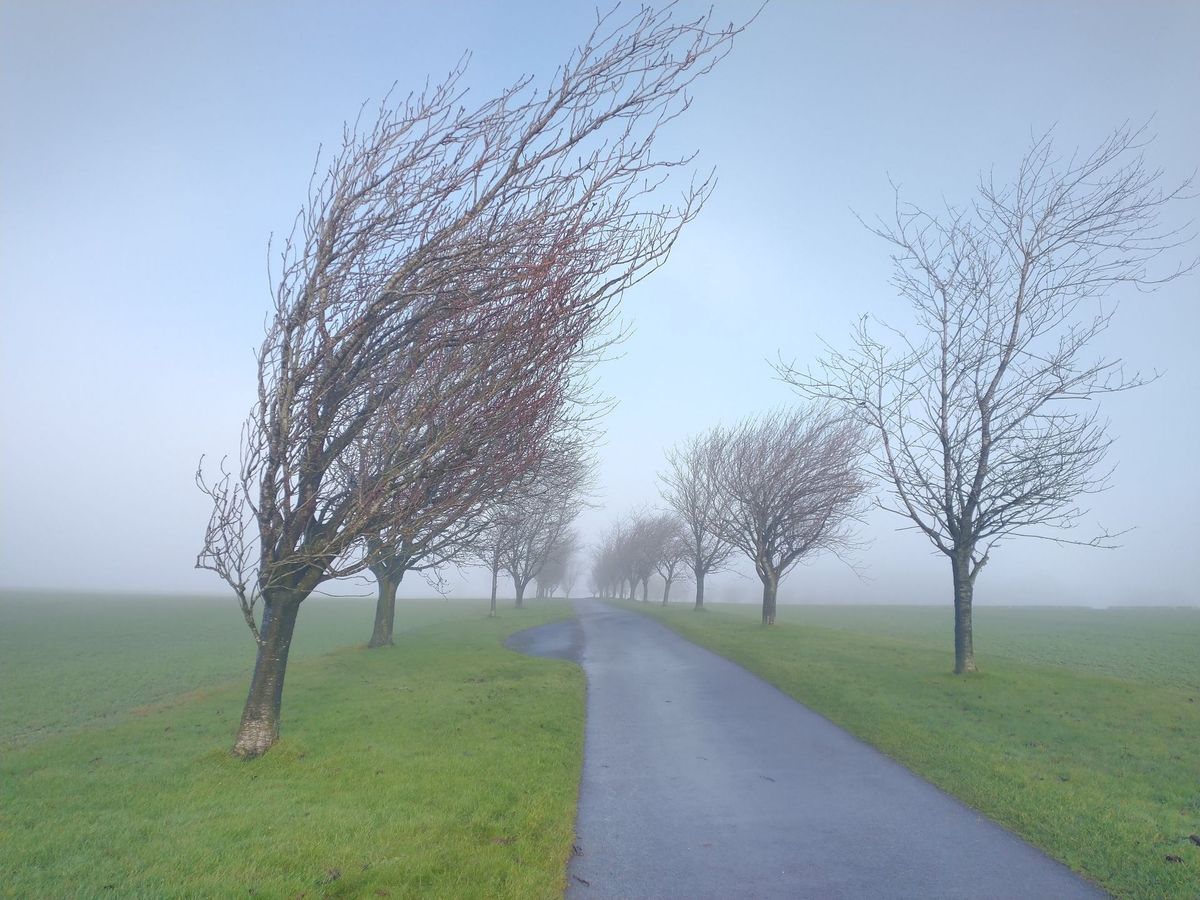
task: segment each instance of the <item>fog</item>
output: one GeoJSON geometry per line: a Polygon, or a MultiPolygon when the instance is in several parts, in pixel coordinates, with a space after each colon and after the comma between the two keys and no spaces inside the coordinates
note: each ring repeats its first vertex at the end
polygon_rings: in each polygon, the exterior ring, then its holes
{"type": "MultiPolygon", "coordinates": [[[[306,190],[317,146],[339,140],[343,121],[396,83],[401,94],[445,73],[467,48],[474,52],[466,80],[477,100],[528,72],[547,79],[591,26],[588,3],[161,4],[8,3],[0,7],[0,353],[0,587],[220,593],[224,585],[193,567],[209,507],[191,480],[201,454],[232,455],[254,391],[254,359],[268,305],[267,238],[288,230],[306,190]]],[[[1192,175],[1199,161],[1200,4],[792,4],[779,1],[766,9],[716,70],[695,86],[693,108],[661,135],[666,151],[699,152],[698,169],[717,169],[717,190],[662,270],[627,294],[621,310],[633,333],[599,371],[600,389],[619,402],[604,424],[597,497],[579,525],[589,541],[616,516],[655,502],[663,450],[686,435],[794,400],[768,364],[775,359],[813,361],[824,345],[844,346],[852,323],[869,312],[903,327],[905,310],[889,284],[889,249],[858,222],[892,211],[892,180],[921,204],[968,200],[981,169],[1007,181],[1032,137],[1053,127],[1058,150],[1092,149],[1121,123],[1152,121],[1148,160],[1170,183],[1192,175]]],[[[1027,540],[1003,543],[979,578],[975,602],[986,604],[1198,604],[1188,566],[1200,537],[1200,471],[1196,464],[1200,276],[1192,275],[1152,293],[1125,292],[1112,328],[1095,351],[1160,377],[1148,386],[1104,399],[1117,466],[1110,491],[1090,499],[1078,538],[1131,528],[1114,551],[1027,540]]],[[[874,511],[860,532],[869,543],[850,566],[825,558],[792,571],[781,586],[780,602],[947,603],[950,565],[896,516],[874,511]]],[[[710,583],[708,600],[754,600],[756,580],[729,572],[710,583]]],[[[486,578],[469,570],[446,577],[453,595],[484,594],[486,578]]],[[[1168,213],[1174,225],[1200,215],[1195,197],[1168,213]]],[[[717,7],[718,18],[745,17],[757,5],[727,2],[717,7]]],[[[410,574],[400,594],[428,595],[431,588],[410,574]]],[[[329,590],[371,592],[367,582],[329,590]]]]}

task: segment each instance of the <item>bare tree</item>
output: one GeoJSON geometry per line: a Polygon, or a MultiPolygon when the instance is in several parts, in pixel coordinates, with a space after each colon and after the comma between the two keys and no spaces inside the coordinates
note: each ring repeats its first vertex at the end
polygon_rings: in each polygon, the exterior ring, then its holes
{"type": "Polygon", "coordinates": [[[719,436],[715,431],[688,439],[682,445],[667,451],[667,468],[659,477],[661,497],[683,522],[687,538],[684,562],[692,571],[696,587],[694,609],[703,610],[705,578],[725,565],[733,550],[733,546],[721,538],[718,527],[721,516],[721,495],[718,482],[721,461],[719,436]]]}
{"type": "Polygon", "coordinates": [[[579,498],[557,495],[533,495],[513,503],[510,515],[499,535],[499,566],[513,580],[516,608],[523,608],[525,592],[529,584],[539,576],[570,536],[570,526],[578,514],[580,506],[579,498]]]}
{"type": "Polygon", "coordinates": [[[599,596],[623,599],[627,591],[632,600],[634,588],[634,555],[633,545],[634,531],[629,522],[619,520],[612,523],[595,551],[592,575],[592,580],[599,596]]]}
{"type": "Polygon", "coordinates": [[[648,602],[649,590],[649,579],[654,573],[661,554],[661,543],[663,536],[658,526],[657,516],[643,511],[633,513],[629,516],[624,534],[627,544],[624,549],[632,577],[632,584],[630,598],[633,599],[638,585],[642,588],[641,602],[648,602]]]}
{"type": "MultiPolygon", "coordinates": [[[[594,423],[607,410],[609,403],[594,391],[590,373],[605,342],[578,357],[556,383],[564,390],[553,424],[535,434],[527,430],[518,442],[516,430],[487,429],[477,417],[481,404],[459,410],[451,417],[456,441],[453,454],[415,455],[405,450],[405,434],[394,431],[395,419],[386,419],[384,432],[370,428],[356,444],[359,469],[350,476],[363,484],[381,467],[406,488],[396,492],[391,522],[366,536],[368,564],[380,588],[370,648],[392,644],[396,589],[406,571],[436,571],[448,564],[459,565],[482,559],[493,573],[492,611],[495,615],[495,589],[500,565],[493,539],[499,526],[507,525],[513,500],[527,499],[532,490],[582,491],[593,463],[589,455],[596,438],[594,423]],[[514,453],[522,463],[518,468],[510,464],[514,453]]],[[[460,347],[452,372],[468,389],[480,386],[491,362],[519,357],[528,339],[520,333],[513,335],[519,346],[460,347]],[[485,355],[478,365],[470,365],[470,350],[485,355]]],[[[453,393],[445,378],[437,386],[437,395],[443,399],[453,393]]],[[[431,422],[421,419],[420,436],[429,434],[431,422]]]]}
{"type": "Polygon", "coordinates": [[[617,597],[622,577],[622,567],[620,556],[619,526],[614,523],[604,535],[593,551],[593,561],[590,579],[595,596],[605,598],[617,597]]]}
{"type": "Polygon", "coordinates": [[[511,497],[493,511],[493,524],[478,556],[486,562],[494,563],[493,584],[499,571],[504,571],[514,582],[516,608],[522,609],[526,588],[560,557],[572,553],[577,539],[570,527],[585,504],[587,495],[594,483],[595,461],[590,452],[587,432],[574,430],[558,436],[537,472],[517,489],[511,497]]]}
{"type": "Polygon", "coordinates": [[[1084,513],[1078,498],[1105,489],[1110,471],[1102,465],[1111,443],[1094,401],[1103,395],[1143,384],[1143,377],[1124,374],[1120,361],[1091,355],[1090,344],[1110,326],[1116,305],[1102,302],[1116,285],[1152,286],[1180,275],[1182,268],[1152,278],[1146,266],[1184,240],[1180,232],[1159,226],[1159,213],[1187,189],[1161,190],[1161,173],[1145,166],[1143,131],[1119,128],[1091,155],[1055,158],[1049,134],[1033,142],[1010,185],[998,185],[990,174],[981,178],[976,199],[966,208],[949,207],[939,216],[898,201],[894,220],[871,229],[893,246],[894,284],[915,312],[913,329],[885,328],[888,338],[876,337],[865,320],[856,328],[851,350],[829,354],[815,372],[780,366],[781,375],[806,396],[841,400],[879,437],[873,455],[876,472],[890,486],[893,499],[883,507],[906,517],[951,561],[955,615],[955,673],[976,671],[972,634],[972,599],[976,577],[1005,538],[1024,536],[1113,548],[1113,534],[1068,537],[1084,513]]]}
{"type": "Polygon", "coordinates": [[[479,513],[469,509],[460,515],[456,511],[442,509],[435,516],[427,509],[419,518],[408,515],[407,510],[399,514],[396,522],[367,535],[365,541],[369,570],[375,577],[377,585],[377,602],[369,648],[375,648],[393,645],[396,594],[405,574],[409,572],[435,572],[448,565],[459,563],[468,558],[468,551],[482,529],[479,513]]]}
{"type": "Polygon", "coordinates": [[[581,561],[578,556],[578,552],[581,547],[577,540],[575,550],[565,568],[561,583],[565,599],[570,600],[578,583],[583,570],[581,561]]]}
{"type": "Polygon", "coordinates": [[[573,558],[578,549],[579,541],[577,532],[569,527],[556,544],[551,548],[540,572],[535,576],[536,596],[541,599],[553,597],[560,588],[564,588],[573,558]]]}
{"type": "Polygon", "coordinates": [[[655,540],[657,550],[654,569],[663,580],[662,606],[668,605],[671,588],[680,565],[688,556],[690,542],[684,526],[680,519],[674,513],[662,513],[656,519],[656,533],[655,540]]]}
{"type": "Polygon", "coordinates": [[[778,581],[799,561],[826,550],[839,554],[855,546],[849,524],[859,513],[866,485],[858,470],[864,434],[860,424],[825,407],[799,407],[747,420],[729,432],[718,433],[723,459],[719,477],[722,515],[718,526],[722,537],[748,555],[763,585],[762,624],[775,624],[778,581]]]}
{"type": "MultiPolygon", "coordinates": [[[[686,88],[724,56],[740,27],[712,28],[709,19],[673,22],[671,10],[642,9],[624,20],[606,14],[544,90],[527,77],[491,100],[469,110],[458,85],[461,64],[441,83],[400,102],[385,101],[373,125],[349,127],[324,176],[315,171],[307,202],[279,256],[273,309],[258,357],[258,398],[245,424],[238,471],[198,482],[215,504],[197,566],[212,569],[231,585],[259,648],[253,678],[233,752],[246,758],[263,754],[277,738],[285,665],[300,604],[322,581],[363,570],[368,559],[358,548],[367,534],[395,520],[395,495],[403,477],[386,471],[364,483],[335,476],[356,466],[344,459],[370,424],[388,416],[419,424],[440,399],[434,390],[412,392],[415,408],[392,401],[410,385],[438,384],[425,370],[464,347],[521,347],[509,338],[519,329],[528,340],[515,359],[492,355],[495,392],[487,401],[491,423],[506,419],[512,445],[522,442],[526,428],[538,436],[563,402],[571,366],[608,325],[618,295],[664,262],[681,227],[699,212],[711,182],[692,183],[678,206],[650,206],[650,197],[674,169],[691,161],[655,154],[656,130],[688,108],[686,88]]],[[[449,439],[442,416],[429,439],[440,446],[449,439]]]]}

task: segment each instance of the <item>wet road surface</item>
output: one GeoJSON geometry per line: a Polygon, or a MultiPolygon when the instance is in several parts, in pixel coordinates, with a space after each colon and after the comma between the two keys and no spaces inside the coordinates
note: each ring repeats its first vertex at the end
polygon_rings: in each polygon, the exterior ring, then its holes
{"type": "Polygon", "coordinates": [[[751,674],[645,617],[588,599],[575,602],[578,620],[531,629],[510,639],[509,646],[527,653],[580,660],[588,680],[585,758],[577,822],[578,850],[568,874],[568,898],[689,898],[1095,898],[1107,896],[1064,867],[751,674]]]}

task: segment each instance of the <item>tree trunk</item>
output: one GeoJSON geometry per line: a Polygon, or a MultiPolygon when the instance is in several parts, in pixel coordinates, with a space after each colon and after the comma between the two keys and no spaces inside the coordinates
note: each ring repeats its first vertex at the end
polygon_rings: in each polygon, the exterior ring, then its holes
{"type": "Polygon", "coordinates": [[[522,582],[519,580],[514,578],[515,595],[515,609],[523,609],[523,602],[524,592],[527,586],[528,582],[522,582]]]}
{"type": "Polygon", "coordinates": [[[705,574],[703,570],[698,568],[694,570],[696,588],[695,597],[694,610],[699,611],[704,609],[704,588],[705,574]]]}
{"type": "Polygon", "coordinates": [[[662,605],[665,606],[668,604],[668,600],[672,581],[671,577],[664,580],[664,588],[662,600],[662,605]]]}
{"type": "Polygon", "coordinates": [[[260,631],[262,642],[259,647],[251,685],[232,752],[240,758],[251,759],[263,756],[278,738],[282,692],[287,661],[301,599],[294,596],[273,600],[264,596],[263,616],[260,631]]]}
{"type": "Polygon", "coordinates": [[[371,568],[377,577],[378,595],[373,632],[367,648],[375,648],[394,645],[393,639],[395,606],[397,589],[403,577],[402,568],[398,575],[391,572],[386,567],[371,568]]]}
{"type": "Polygon", "coordinates": [[[493,565],[491,569],[491,586],[490,609],[490,616],[494,618],[497,614],[498,569],[498,566],[493,565]]]}
{"type": "Polygon", "coordinates": [[[973,648],[972,612],[973,580],[970,576],[970,553],[960,551],[951,557],[954,592],[955,627],[954,635],[955,645],[955,674],[977,672],[973,648]]]}
{"type": "Polygon", "coordinates": [[[642,594],[642,602],[644,603],[648,602],[648,577],[642,580],[643,591],[642,594]]]}
{"type": "Polygon", "coordinates": [[[763,584],[762,619],[762,625],[774,625],[776,618],[776,599],[778,583],[778,576],[772,573],[762,578],[763,584]]]}

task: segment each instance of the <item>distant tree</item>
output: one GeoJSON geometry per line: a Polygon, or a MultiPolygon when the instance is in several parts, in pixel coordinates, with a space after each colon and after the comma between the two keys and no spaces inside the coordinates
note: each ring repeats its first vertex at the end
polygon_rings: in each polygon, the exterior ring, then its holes
{"type": "Polygon", "coordinates": [[[516,609],[523,609],[525,593],[529,584],[539,576],[570,531],[570,526],[578,512],[578,504],[569,499],[538,497],[516,502],[512,509],[512,516],[506,523],[499,536],[499,567],[513,580],[516,609]]]}
{"type": "Polygon", "coordinates": [[[990,174],[981,179],[976,199],[965,208],[948,207],[940,216],[898,202],[894,222],[872,229],[892,245],[896,287],[912,307],[916,321],[902,329],[885,326],[886,338],[875,337],[865,319],[856,329],[851,350],[831,353],[814,372],[781,365],[781,375],[805,396],[839,400],[875,433],[874,468],[893,493],[884,507],[907,518],[950,560],[955,614],[955,673],[975,672],[972,613],[973,587],[996,546],[1008,537],[1026,536],[1096,547],[1115,547],[1111,533],[1079,538],[1066,536],[1085,513],[1077,498],[1105,489],[1110,471],[1102,466],[1111,442],[1093,400],[1145,383],[1141,376],[1124,374],[1120,360],[1091,355],[1090,346],[1110,326],[1116,306],[1099,302],[1120,284],[1149,287],[1180,275],[1182,268],[1152,278],[1146,266],[1182,240],[1179,232],[1159,227],[1159,213],[1186,189],[1161,190],[1161,173],[1145,167],[1143,131],[1121,128],[1087,157],[1055,158],[1048,134],[1032,144],[1010,185],[996,185],[990,174]]]}
{"type": "Polygon", "coordinates": [[[558,590],[564,588],[573,557],[578,548],[578,535],[574,529],[567,529],[556,545],[552,547],[539,573],[535,576],[536,596],[543,599],[553,597],[558,590]]]}
{"type": "Polygon", "coordinates": [[[691,570],[695,583],[695,609],[703,610],[705,578],[725,565],[734,547],[720,536],[721,498],[718,481],[721,459],[720,437],[715,431],[688,439],[682,445],[667,451],[667,467],[659,476],[660,492],[664,501],[678,516],[685,530],[686,546],[682,560],[691,570]]]}
{"type": "Polygon", "coordinates": [[[569,600],[572,598],[576,587],[583,572],[582,564],[578,556],[578,552],[581,547],[577,541],[575,551],[570,558],[565,570],[561,584],[564,592],[564,597],[569,600]]]}
{"type": "Polygon", "coordinates": [[[663,536],[658,526],[657,516],[641,510],[630,515],[625,531],[625,538],[628,543],[625,549],[632,578],[632,584],[630,598],[633,599],[638,585],[642,588],[641,602],[648,602],[649,590],[649,579],[654,573],[661,554],[661,544],[663,536]]]}
{"type": "MultiPolygon", "coordinates": [[[[725,55],[739,27],[713,29],[707,16],[688,22],[672,21],[673,9],[644,8],[623,20],[605,14],[544,91],[527,78],[474,108],[465,107],[459,68],[423,94],[383,104],[373,125],[349,127],[325,175],[315,172],[309,198],[280,254],[272,312],[258,357],[258,397],[244,427],[239,468],[210,482],[198,471],[198,482],[214,504],[198,563],[229,582],[258,645],[258,657],[233,752],[245,758],[263,754],[277,739],[283,682],[291,639],[301,602],[323,581],[363,570],[369,562],[360,549],[366,535],[395,521],[397,482],[385,473],[364,483],[336,476],[358,437],[382,417],[404,417],[400,432],[420,434],[419,422],[442,401],[435,390],[414,392],[415,409],[393,401],[408,386],[441,383],[425,366],[438,369],[464,347],[512,347],[517,354],[471,354],[491,366],[478,382],[483,421],[506,422],[508,443],[491,443],[483,461],[521,477],[525,456],[539,454],[545,422],[554,420],[573,367],[608,326],[619,294],[663,264],[681,228],[699,212],[711,183],[692,184],[677,207],[654,206],[649,198],[672,170],[691,161],[655,154],[656,129],[688,108],[687,88],[725,55]],[[526,344],[508,339],[519,329],[526,344]]],[[[451,417],[441,416],[429,439],[444,447],[455,431],[451,417]]]]}
{"type": "Polygon", "coordinates": [[[840,553],[854,546],[849,524],[859,513],[866,485],[858,470],[864,434],[860,424],[827,408],[799,407],[747,420],[728,432],[718,432],[722,463],[719,472],[721,518],[718,525],[722,538],[748,555],[763,585],[762,623],[775,624],[777,591],[780,580],[797,562],[823,551],[840,553]]]}
{"type": "Polygon", "coordinates": [[[687,557],[689,552],[689,540],[682,521],[673,513],[662,513],[657,516],[656,525],[656,542],[657,548],[655,570],[663,580],[662,606],[668,605],[670,591],[680,565],[687,557]]]}
{"type": "MultiPolygon", "coordinates": [[[[362,545],[367,566],[376,579],[378,594],[372,634],[367,647],[374,648],[393,644],[396,591],[407,571],[430,572],[467,558],[486,522],[485,513],[520,482],[515,477],[538,464],[545,450],[530,446],[535,440],[545,446],[550,423],[544,421],[541,434],[527,433],[523,457],[511,456],[511,435],[503,417],[496,418],[491,427],[478,416],[488,408],[466,388],[462,408],[425,409],[420,416],[410,415],[417,406],[406,390],[397,397],[410,414],[385,417],[362,433],[348,459],[352,468],[340,474],[350,483],[362,486],[384,478],[392,483],[388,517],[365,532],[362,545]],[[439,431],[442,436],[438,444],[430,439],[439,431]]],[[[512,347],[474,345],[455,349],[453,376],[477,387],[486,382],[486,365],[472,365],[471,352],[497,357],[513,353],[512,347]]],[[[443,401],[452,393],[445,379],[429,392],[443,401]]]]}
{"type": "Polygon", "coordinates": [[[522,608],[527,587],[562,556],[571,552],[577,538],[570,527],[583,507],[594,478],[594,462],[583,445],[570,441],[559,442],[547,458],[536,476],[504,503],[496,518],[496,525],[490,536],[498,569],[503,571],[513,580],[516,608],[522,608]]]}
{"type": "Polygon", "coordinates": [[[634,584],[634,530],[627,521],[619,520],[610,525],[594,553],[592,580],[599,596],[623,599],[627,591],[632,599],[634,584]]]}

